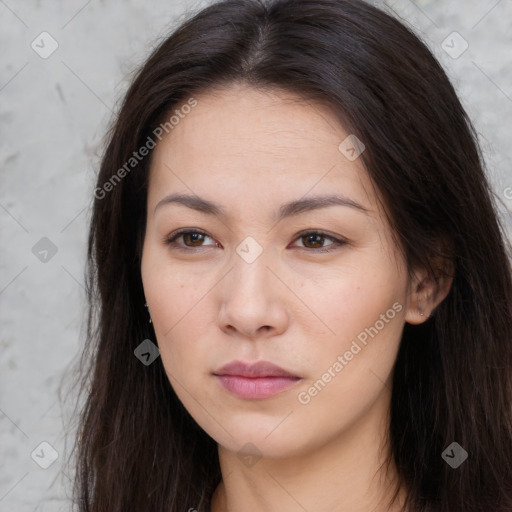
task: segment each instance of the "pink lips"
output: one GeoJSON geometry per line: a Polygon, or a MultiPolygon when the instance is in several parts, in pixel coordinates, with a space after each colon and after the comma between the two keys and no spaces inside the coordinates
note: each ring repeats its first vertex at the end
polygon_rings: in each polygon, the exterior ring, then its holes
{"type": "Polygon", "coordinates": [[[290,387],[301,379],[297,376],[267,361],[259,361],[252,364],[239,361],[233,361],[213,373],[224,388],[240,398],[253,399],[267,398],[290,387]]]}

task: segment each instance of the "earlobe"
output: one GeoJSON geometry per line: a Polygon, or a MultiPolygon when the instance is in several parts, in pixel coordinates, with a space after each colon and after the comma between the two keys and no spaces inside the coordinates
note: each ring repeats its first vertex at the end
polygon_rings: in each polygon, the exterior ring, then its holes
{"type": "Polygon", "coordinates": [[[411,283],[411,291],[409,299],[409,303],[405,318],[405,322],[415,325],[421,324],[428,320],[432,315],[435,309],[446,297],[450,291],[453,280],[453,272],[449,274],[445,272],[439,273],[435,278],[429,275],[425,269],[419,273],[414,275],[414,278],[411,283]]]}
{"type": "Polygon", "coordinates": [[[405,318],[405,322],[415,325],[421,324],[426,321],[430,316],[431,311],[427,306],[431,302],[433,282],[423,269],[421,272],[415,273],[410,286],[410,293],[407,310],[405,318]]]}

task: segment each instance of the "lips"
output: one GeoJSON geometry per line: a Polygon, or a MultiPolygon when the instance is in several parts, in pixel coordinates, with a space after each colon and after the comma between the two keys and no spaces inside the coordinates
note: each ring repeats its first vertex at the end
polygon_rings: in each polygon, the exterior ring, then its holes
{"type": "Polygon", "coordinates": [[[213,373],[219,376],[224,375],[228,375],[246,377],[279,377],[300,378],[300,377],[268,361],[259,361],[255,363],[245,363],[241,361],[234,361],[227,364],[213,373]]]}
{"type": "Polygon", "coordinates": [[[295,385],[302,378],[274,364],[267,361],[260,361],[252,364],[239,361],[233,361],[214,372],[215,377],[224,389],[239,398],[246,399],[265,399],[277,394],[295,385]]]}

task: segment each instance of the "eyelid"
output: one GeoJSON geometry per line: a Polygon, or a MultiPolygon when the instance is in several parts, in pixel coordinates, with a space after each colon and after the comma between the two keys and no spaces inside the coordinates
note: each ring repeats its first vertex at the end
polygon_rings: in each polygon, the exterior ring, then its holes
{"type": "MultiPolygon", "coordinates": [[[[333,243],[326,247],[332,247],[331,249],[321,248],[296,247],[310,253],[325,253],[332,252],[338,248],[347,244],[348,244],[348,241],[342,237],[331,235],[323,230],[315,229],[307,229],[301,231],[294,236],[293,241],[303,238],[309,235],[318,235],[325,239],[330,239],[333,243]]],[[[163,242],[167,245],[171,246],[174,241],[182,235],[187,234],[199,234],[207,237],[213,239],[207,232],[198,228],[181,228],[164,237],[163,242]]],[[[195,247],[179,246],[174,246],[171,248],[190,252],[196,250],[214,246],[214,244],[210,244],[210,246],[199,246],[195,247]]]]}

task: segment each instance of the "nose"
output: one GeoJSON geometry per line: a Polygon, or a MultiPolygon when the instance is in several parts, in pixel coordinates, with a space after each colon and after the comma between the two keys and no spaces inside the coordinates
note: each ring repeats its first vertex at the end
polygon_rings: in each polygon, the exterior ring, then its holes
{"type": "Polygon", "coordinates": [[[259,336],[271,336],[279,334],[286,330],[289,320],[289,310],[288,305],[292,294],[272,267],[276,267],[262,254],[254,261],[250,263],[235,255],[234,267],[222,283],[219,315],[218,320],[220,328],[229,334],[237,333],[244,337],[253,339],[259,336]]]}

